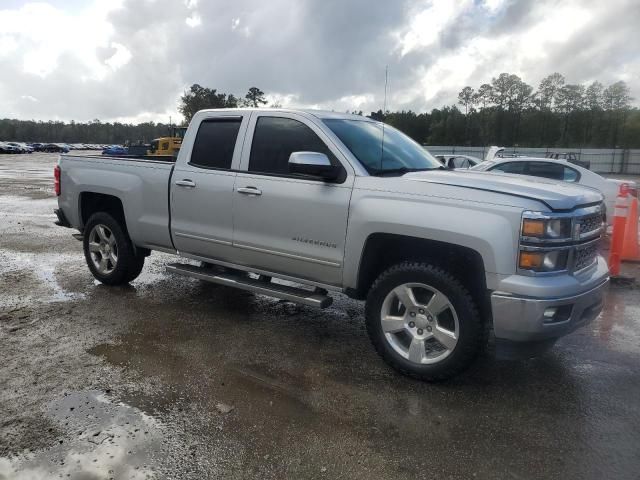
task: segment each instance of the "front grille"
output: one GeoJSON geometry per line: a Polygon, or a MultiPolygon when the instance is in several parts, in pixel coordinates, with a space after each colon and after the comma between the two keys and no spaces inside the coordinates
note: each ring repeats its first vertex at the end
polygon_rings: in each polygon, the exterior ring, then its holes
{"type": "Polygon", "coordinates": [[[574,261],[574,271],[580,270],[587,267],[591,265],[595,262],[598,252],[599,242],[594,242],[584,247],[580,247],[576,248],[575,252],[574,261]]]}
{"type": "Polygon", "coordinates": [[[598,230],[602,227],[603,221],[603,216],[601,212],[593,214],[580,218],[579,222],[580,228],[580,236],[587,235],[598,230]]]}

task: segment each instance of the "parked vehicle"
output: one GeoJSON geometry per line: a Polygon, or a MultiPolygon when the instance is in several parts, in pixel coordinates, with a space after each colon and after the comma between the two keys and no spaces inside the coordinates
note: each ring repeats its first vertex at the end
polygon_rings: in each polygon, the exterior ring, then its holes
{"type": "Polygon", "coordinates": [[[24,143],[16,142],[7,142],[7,144],[14,147],[18,149],[19,153],[31,153],[33,152],[33,148],[24,143]]]}
{"type": "Polygon", "coordinates": [[[102,155],[118,156],[122,155],[126,155],[129,153],[128,152],[127,148],[119,145],[112,145],[107,147],[102,151],[102,155]]]}
{"type": "Polygon", "coordinates": [[[66,145],[58,143],[49,143],[44,145],[43,150],[43,151],[47,152],[56,153],[67,153],[70,151],[68,147],[66,145]]]}
{"type": "Polygon", "coordinates": [[[150,144],[150,147],[146,155],[151,156],[176,156],[181,146],[187,127],[171,126],[169,130],[169,136],[153,139],[150,144]]]}
{"type": "MultiPolygon", "coordinates": [[[[558,152],[547,152],[544,157],[539,157],[542,158],[560,160],[564,160],[570,163],[577,165],[586,169],[590,169],[590,161],[586,160],[581,160],[579,155],[575,152],[566,152],[562,153],[558,152]]],[[[491,146],[485,157],[485,161],[491,161],[497,158],[539,158],[527,155],[512,153],[513,154],[506,153],[506,149],[503,147],[491,146]]]]}
{"type": "Polygon", "coordinates": [[[552,345],[556,339],[591,321],[601,312],[603,293],[608,280],[608,265],[597,252],[602,232],[602,194],[577,185],[470,171],[448,171],[431,154],[398,130],[361,116],[329,112],[270,109],[201,110],[193,117],[176,160],[62,155],[55,169],[58,224],[80,230],[87,266],[96,279],[110,286],[135,280],[152,250],[172,253],[203,264],[178,263],[168,266],[170,272],[321,308],[331,305],[330,290],[365,301],[366,328],[374,347],[388,364],[405,374],[426,380],[438,380],[455,375],[470,365],[486,343],[487,331],[493,330],[498,355],[530,355],[552,345]]]}
{"type": "Polygon", "coordinates": [[[38,152],[43,151],[45,144],[41,143],[32,143],[30,144],[29,144],[33,150],[38,152]]]}
{"type": "Polygon", "coordinates": [[[436,158],[441,161],[444,165],[450,169],[467,169],[472,167],[482,162],[482,159],[475,157],[467,155],[461,155],[435,155],[436,158]]]}
{"type": "Polygon", "coordinates": [[[22,153],[20,149],[17,147],[6,142],[0,142],[0,153],[5,154],[15,154],[22,153]]]}
{"type": "Polygon", "coordinates": [[[625,183],[629,185],[631,194],[637,196],[637,183],[629,180],[607,179],[596,173],[565,160],[561,160],[527,157],[496,158],[492,161],[486,161],[471,169],[475,171],[485,171],[495,173],[504,173],[522,175],[526,175],[577,184],[596,189],[604,195],[607,224],[611,224],[613,220],[613,213],[617,194],[621,184],[625,183]]]}

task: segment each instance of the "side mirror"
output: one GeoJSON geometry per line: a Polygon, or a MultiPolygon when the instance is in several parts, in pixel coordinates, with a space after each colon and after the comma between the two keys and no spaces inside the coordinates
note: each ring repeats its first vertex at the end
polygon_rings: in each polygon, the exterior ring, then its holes
{"type": "Polygon", "coordinates": [[[341,166],[332,165],[327,155],[322,153],[301,151],[302,152],[291,152],[288,163],[290,173],[305,175],[309,176],[318,177],[324,180],[329,181],[335,180],[340,174],[341,166]]]}

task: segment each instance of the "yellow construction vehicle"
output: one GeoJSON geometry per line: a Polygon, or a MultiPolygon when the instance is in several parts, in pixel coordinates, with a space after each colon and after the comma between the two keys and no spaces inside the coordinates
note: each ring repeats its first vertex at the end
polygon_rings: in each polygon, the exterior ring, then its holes
{"type": "Polygon", "coordinates": [[[150,142],[150,147],[146,154],[149,156],[176,156],[181,146],[187,127],[170,126],[170,136],[157,138],[150,142]]]}

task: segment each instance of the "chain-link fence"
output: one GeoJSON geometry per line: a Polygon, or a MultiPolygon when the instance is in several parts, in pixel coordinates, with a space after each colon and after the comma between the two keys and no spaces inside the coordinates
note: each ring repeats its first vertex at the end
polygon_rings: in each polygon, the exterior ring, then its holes
{"type": "MultiPolygon", "coordinates": [[[[590,162],[590,169],[596,173],[613,174],[640,175],[640,149],[579,149],[543,148],[505,147],[504,154],[530,156],[543,158],[552,153],[573,153],[578,160],[590,162]]],[[[457,154],[468,155],[484,159],[490,147],[450,146],[424,146],[431,154],[457,154]]]]}

